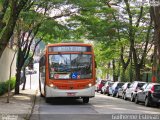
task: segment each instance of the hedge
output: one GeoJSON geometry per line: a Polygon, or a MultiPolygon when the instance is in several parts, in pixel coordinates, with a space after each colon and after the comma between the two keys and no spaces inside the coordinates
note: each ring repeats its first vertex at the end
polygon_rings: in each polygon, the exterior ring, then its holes
{"type": "MultiPolygon", "coordinates": [[[[0,95],[2,95],[8,91],[8,88],[9,80],[5,82],[0,82],[0,95]]],[[[14,76],[12,79],[11,77],[10,84],[11,90],[15,88],[15,86],[16,78],[14,76]]]]}

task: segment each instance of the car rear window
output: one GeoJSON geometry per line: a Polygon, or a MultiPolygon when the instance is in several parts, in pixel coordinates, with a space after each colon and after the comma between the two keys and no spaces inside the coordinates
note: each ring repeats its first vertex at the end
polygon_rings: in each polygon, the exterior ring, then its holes
{"type": "Polygon", "coordinates": [[[136,87],[141,87],[146,83],[138,83],[138,86],[136,87]]]}
{"type": "Polygon", "coordinates": [[[154,88],[155,88],[155,92],[160,92],[160,85],[155,85],[154,88]]]}
{"type": "Polygon", "coordinates": [[[118,83],[118,87],[122,87],[124,84],[125,83],[118,83]]]}

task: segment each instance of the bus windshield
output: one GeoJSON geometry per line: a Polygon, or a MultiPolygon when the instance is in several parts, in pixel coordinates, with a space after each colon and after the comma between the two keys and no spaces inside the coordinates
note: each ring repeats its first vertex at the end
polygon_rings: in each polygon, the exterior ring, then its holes
{"type": "Polygon", "coordinates": [[[92,78],[92,56],[89,54],[57,54],[55,55],[49,55],[49,67],[50,79],[55,79],[53,80],[60,79],[87,79],[92,78]]]}

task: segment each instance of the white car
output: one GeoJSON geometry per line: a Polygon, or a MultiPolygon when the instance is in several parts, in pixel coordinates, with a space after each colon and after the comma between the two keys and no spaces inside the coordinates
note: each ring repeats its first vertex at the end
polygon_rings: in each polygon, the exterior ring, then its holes
{"type": "Polygon", "coordinates": [[[132,83],[131,84],[126,90],[126,94],[125,92],[124,98],[125,100],[128,99],[130,99],[133,103],[135,99],[135,96],[137,92],[146,82],[139,81],[135,81],[132,83]]]}

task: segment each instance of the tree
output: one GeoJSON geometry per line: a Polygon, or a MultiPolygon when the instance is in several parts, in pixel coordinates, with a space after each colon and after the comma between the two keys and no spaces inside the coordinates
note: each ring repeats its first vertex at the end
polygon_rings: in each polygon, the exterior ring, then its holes
{"type": "MultiPolygon", "coordinates": [[[[148,52],[150,49],[149,44],[152,44],[152,38],[151,34],[152,30],[152,20],[148,14],[149,10],[149,7],[142,4],[140,5],[142,6],[136,6],[134,2],[136,1],[132,0],[130,1],[126,0],[122,1],[117,0],[113,1],[103,0],[99,1],[95,0],[90,0],[92,1],[87,1],[84,3],[81,1],[76,4],[80,6],[80,15],[79,13],[76,17],[72,18],[77,21],[78,20],[77,24],[78,28],[77,31],[81,31],[78,33],[83,33],[83,35],[87,38],[91,40],[98,41],[103,41],[103,44],[106,44],[106,50],[108,46],[109,47],[110,47],[108,43],[116,41],[118,43],[124,43],[119,45],[121,46],[120,50],[120,55],[115,59],[121,59],[121,63],[123,70],[122,76],[123,75],[125,75],[125,72],[131,60],[133,59],[134,70],[136,74],[136,78],[137,80],[141,80],[141,76],[140,75],[141,71],[140,70],[144,68],[145,64],[145,60],[148,52]],[[140,48],[144,48],[143,50],[140,48]],[[126,43],[122,42],[125,41],[126,43]]],[[[119,49],[118,47],[117,50],[119,49]]]]}
{"type": "Polygon", "coordinates": [[[16,25],[16,22],[20,13],[23,8],[27,3],[28,1],[32,1],[30,0],[1,0],[0,3],[0,4],[2,8],[1,10],[0,8],[0,29],[1,27],[0,32],[0,57],[1,57],[4,50],[8,44],[9,41],[13,33],[15,25],[16,25]]]}
{"type": "Polygon", "coordinates": [[[17,39],[18,52],[17,59],[17,70],[16,79],[15,94],[19,94],[20,76],[21,71],[23,67],[26,67],[24,65],[29,56],[29,54],[31,55],[30,58],[33,58],[34,53],[37,45],[38,45],[41,40],[43,40],[47,43],[48,42],[58,42],[57,39],[63,39],[61,38],[66,37],[65,35],[67,31],[67,28],[62,25],[55,20],[55,19],[68,15],[72,14],[72,12],[68,12],[67,10],[63,9],[64,11],[56,16],[51,17],[48,13],[49,13],[49,11],[60,7],[60,5],[64,5],[63,0],[59,0],[56,4],[55,1],[49,0],[51,1],[44,1],[32,2],[25,7],[20,15],[20,16],[17,22],[16,30],[15,35],[17,39]],[[37,38],[40,40],[36,41],[34,48],[31,50],[31,46],[35,38],[37,38]]]}
{"type": "MultiPolygon", "coordinates": [[[[154,46],[155,46],[154,50],[155,48],[154,53],[154,60],[152,68],[153,71],[152,72],[153,76],[152,74],[152,81],[155,82],[158,80],[159,83],[160,79],[160,75],[159,77],[160,69],[160,5],[154,4],[152,5],[151,3],[151,7],[150,10],[151,8],[150,14],[154,22],[154,46]],[[158,78],[158,79],[156,78],[157,76],[158,78]]],[[[160,0],[157,1],[160,3],[160,0]]]]}
{"type": "Polygon", "coordinates": [[[150,37],[152,26],[152,19],[148,19],[148,16],[145,14],[149,12],[148,7],[145,8],[142,4],[138,9],[140,10],[134,9],[136,8],[131,7],[131,1],[130,4],[128,0],[124,0],[124,1],[126,8],[127,9],[125,9],[128,15],[128,27],[129,39],[131,47],[135,69],[136,76],[136,80],[141,80],[140,70],[144,67],[144,63],[148,50],[148,46],[151,36],[150,37]],[[145,22],[144,27],[140,25],[143,22],[145,22]],[[139,51],[143,46],[144,48],[144,50],[139,51]],[[136,16],[134,16],[135,11],[137,14],[137,16],[136,16]],[[136,17],[136,21],[135,23],[134,19],[136,17]],[[145,21],[148,20],[148,22],[145,21]],[[139,44],[143,44],[141,45],[139,44]],[[138,10],[138,13],[137,12],[138,10]],[[144,47],[143,45],[144,44],[144,47]]]}

